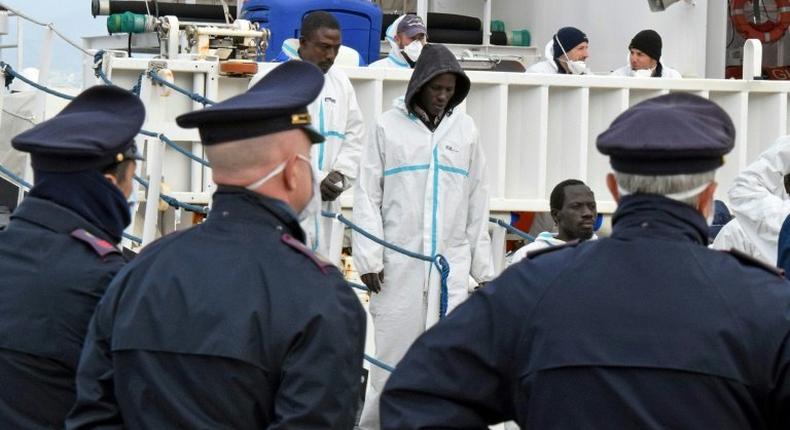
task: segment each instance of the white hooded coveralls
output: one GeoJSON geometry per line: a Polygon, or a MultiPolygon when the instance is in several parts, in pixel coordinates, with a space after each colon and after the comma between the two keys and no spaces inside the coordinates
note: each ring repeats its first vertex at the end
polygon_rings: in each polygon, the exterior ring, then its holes
{"type": "Polygon", "coordinates": [[[385,39],[390,43],[390,51],[387,57],[380,59],[369,64],[368,67],[373,68],[398,68],[409,69],[410,65],[403,56],[399,47],[395,39],[396,32],[398,25],[405,16],[405,14],[396,19],[387,29],[385,33],[385,39]]]}
{"type": "MultiPolygon", "coordinates": [[[[325,75],[324,86],[318,98],[308,106],[313,125],[327,140],[323,143],[312,145],[311,154],[312,161],[319,174],[316,180],[320,183],[333,169],[338,171],[347,179],[343,185],[346,190],[352,186],[357,177],[358,168],[365,135],[364,119],[356,98],[354,89],[346,74],[334,65],[325,75]]],[[[323,217],[320,213],[315,213],[300,224],[305,231],[308,243],[315,252],[339,266],[344,230],[344,226],[335,219],[323,217]]],[[[289,39],[284,42],[283,51],[290,59],[298,60],[298,39],[289,39]]],[[[341,208],[339,196],[334,202],[321,202],[321,210],[337,213],[341,208]]]]}
{"type": "Polygon", "coordinates": [[[773,265],[777,264],[778,238],[782,226],[790,211],[790,204],[784,186],[784,176],[790,172],[790,136],[779,137],[774,145],[765,151],[736,177],[728,194],[731,209],[743,230],[763,257],[773,265]]]}
{"type": "MultiPolygon", "coordinates": [[[[479,282],[489,281],[494,275],[488,230],[489,199],[484,152],[478,140],[478,133],[472,117],[458,111],[444,117],[434,132],[407,110],[404,98],[396,100],[395,108],[384,113],[379,119],[373,143],[364,149],[354,196],[354,221],[367,231],[405,249],[430,256],[441,254],[448,260],[450,267],[448,286],[448,313],[469,296],[469,275],[479,282]]],[[[406,256],[385,248],[355,233],[353,237],[354,263],[359,274],[385,272],[381,292],[371,296],[370,313],[373,319],[377,359],[396,366],[413,341],[439,319],[440,275],[433,264],[406,256]]],[[[370,382],[360,424],[361,429],[378,429],[378,400],[388,376],[388,372],[374,367],[371,371],[370,382]]]]}

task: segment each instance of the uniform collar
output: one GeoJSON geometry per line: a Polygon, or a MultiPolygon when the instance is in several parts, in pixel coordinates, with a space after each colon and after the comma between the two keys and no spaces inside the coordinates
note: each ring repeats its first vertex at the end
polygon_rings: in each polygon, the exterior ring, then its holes
{"type": "Polygon", "coordinates": [[[305,235],[294,212],[283,201],[255,193],[242,187],[219,185],[213,196],[213,205],[207,223],[220,222],[243,222],[264,223],[292,236],[304,243],[305,235]]]}
{"type": "Polygon", "coordinates": [[[109,235],[100,228],[68,208],[47,200],[35,197],[28,196],[21,203],[11,216],[11,220],[23,220],[40,226],[55,232],[69,234],[75,230],[79,229],[83,229],[95,236],[112,243],[116,243],[109,235]]]}
{"type": "Polygon", "coordinates": [[[708,241],[708,228],[704,217],[695,209],[686,204],[657,195],[647,194],[636,194],[623,197],[613,217],[613,238],[644,238],[649,237],[676,240],[685,240],[706,245],[708,241]]]}

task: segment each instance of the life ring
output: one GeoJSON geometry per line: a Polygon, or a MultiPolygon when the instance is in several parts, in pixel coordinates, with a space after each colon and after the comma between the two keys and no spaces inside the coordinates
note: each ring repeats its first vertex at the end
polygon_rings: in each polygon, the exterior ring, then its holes
{"type": "Polygon", "coordinates": [[[746,3],[751,3],[757,0],[732,0],[731,17],[734,29],[746,39],[757,39],[764,43],[773,43],[779,40],[786,32],[790,23],[790,0],[774,0],[779,14],[779,21],[773,21],[769,20],[760,24],[754,24],[748,21],[744,10],[746,3]]]}

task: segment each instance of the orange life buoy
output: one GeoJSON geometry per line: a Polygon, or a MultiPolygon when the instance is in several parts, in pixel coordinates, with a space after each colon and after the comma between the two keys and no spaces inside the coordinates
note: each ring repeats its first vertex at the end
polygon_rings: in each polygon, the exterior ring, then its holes
{"type": "Polygon", "coordinates": [[[748,21],[744,9],[745,5],[757,0],[732,0],[731,17],[734,29],[746,39],[757,39],[764,43],[773,43],[779,40],[786,32],[790,23],[790,0],[775,0],[775,2],[779,16],[778,22],[769,20],[760,24],[755,24],[748,21]]]}

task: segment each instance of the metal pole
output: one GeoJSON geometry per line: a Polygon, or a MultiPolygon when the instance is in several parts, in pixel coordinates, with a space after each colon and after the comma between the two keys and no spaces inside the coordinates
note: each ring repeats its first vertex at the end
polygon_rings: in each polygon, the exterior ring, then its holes
{"type": "Polygon", "coordinates": [[[427,16],[429,8],[429,0],[417,0],[417,15],[421,17],[427,26],[428,20],[427,21],[427,16]]]}
{"type": "MultiPolygon", "coordinates": [[[[203,173],[203,166],[199,163],[192,161],[190,166],[191,182],[191,192],[196,193],[201,192],[203,188],[203,183],[202,179],[203,173]]],[[[204,95],[205,93],[205,74],[201,72],[197,72],[193,74],[193,92],[197,94],[204,95]]],[[[192,154],[201,158],[203,157],[203,150],[201,142],[192,142],[192,154]]],[[[193,101],[192,106],[192,110],[199,110],[203,108],[201,104],[193,101]]]]}
{"type": "Polygon", "coordinates": [[[483,40],[482,44],[486,47],[490,45],[491,32],[492,4],[492,0],[484,0],[483,25],[483,40]]]}
{"type": "MultiPolygon", "coordinates": [[[[219,92],[219,76],[218,65],[215,63],[210,67],[210,71],[206,75],[205,96],[211,100],[218,100],[219,92]]],[[[211,194],[214,192],[215,188],[212,177],[212,170],[209,168],[204,168],[203,183],[203,191],[211,194]]],[[[212,202],[210,198],[208,202],[212,202]]]]}
{"type": "Polygon", "coordinates": [[[143,247],[156,239],[158,215],[158,209],[160,197],[160,188],[162,176],[162,159],[164,155],[164,142],[155,138],[150,138],[146,140],[146,145],[148,149],[146,162],[149,178],[148,176],[149,185],[146,196],[146,204],[142,240],[143,247]]]}
{"type": "Polygon", "coordinates": [[[24,21],[17,15],[17,65],[16,63],[17,70],[23,70],[24,59],[23,56],[24,51],[23,50],[23,37],[24,21]]]}
{"type": "MultiPolygon", "coordinates": [[[[131,219],[130,223],[125,230],[126,233],[134,235],[137,218],[137,214],[139,207],[139,185],[136,181],[132,181],[132,188],[130,198],[133,203],[131,205],[131,219]]],[[[125,237],[122,241],[122,245],[127,248],[132,249],[138,245],[125,237]]],[[[138,176],[143,177],[142,169],[143,165],[140,161],[136,163],[135,174],[138,176]]],[[[137,149],[142,150],[142,147],[137,149]]]]}
{"type": "MultiPolygon", "coordinates": [[[[49,74],[51,62],[52,42],[54,32],[51,28],[47,28],[44,32],[39,70],[39,76],[38,83],[47,87],[49,80],[49,74]]],[[[38,92],[36,96],[36,113],[40,121],[46,120],[46,103],[47,95],[43,92],[38,92]]]]}
{"type": "Polygon", "coordinates": [[[760,41],[756,39],[749,39],[744,42],[743,59],[743,80],[752,80],[762,76],[762,45],[760,41]]]}

